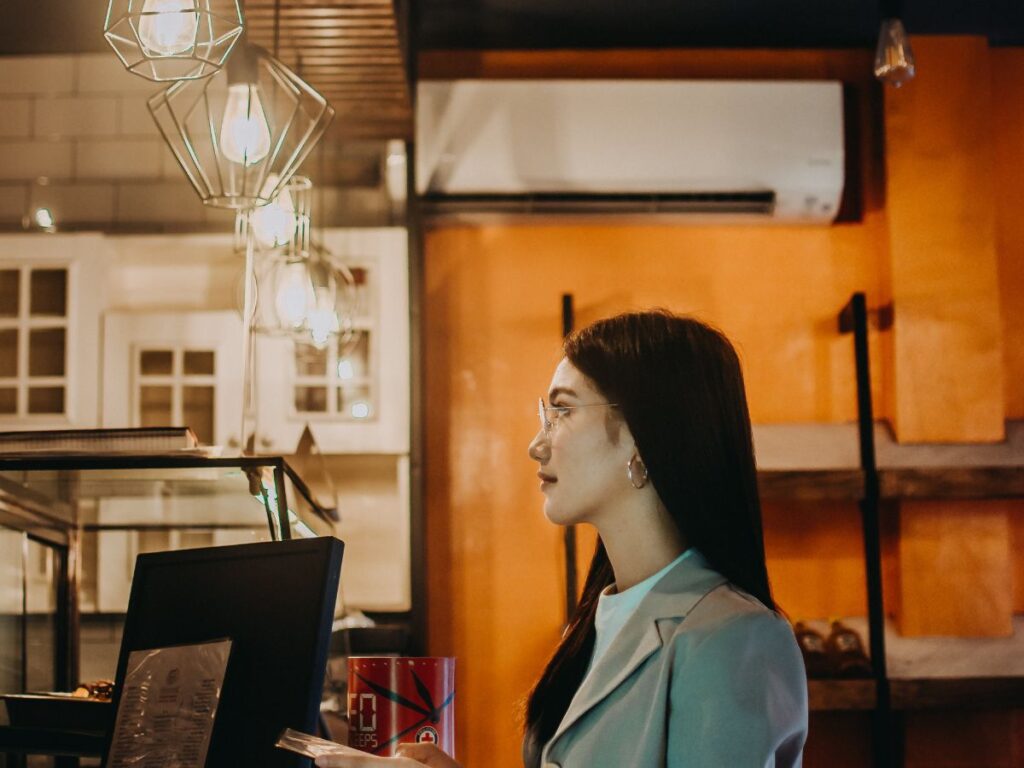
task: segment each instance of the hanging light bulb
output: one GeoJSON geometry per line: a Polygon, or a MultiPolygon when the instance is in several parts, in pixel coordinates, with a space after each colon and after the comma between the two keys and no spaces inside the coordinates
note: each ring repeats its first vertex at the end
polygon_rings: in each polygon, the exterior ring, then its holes
{"type": "Polygon", "coordinates": [[[238,83],[229,86],[228,96],[220,133],[220,147],[225,156],[233,162],[245,165],[254,165],[266,157],[270,149],[271,133],[259,95],[259,88],[256,84],[238,83]]]}
{"type": "Polygon", "coordinates": [[[340,331],[339,319],[335,310],[337,299],[337,289],[336,272],[330,261],[321,255],[311,256],[307,263],[314,292],[314,301],[309,310],[304,328],[316,349],[324,349],[330,340],[340,331]]]}
{"type": "Polygon", "coordinates": [[[162,56],[185,54],[195,46],[199,23],[194,0],[145,0],[138,26],[139,39],[148,54],[162,56]]]}
{"type": "Polygon", "coordinates": [[[104,27],[104,36],[126,68],[133,73],[153,81],[173,81],[205,78],[219,70],[227,59],[243,30],[242,11],[238,0],[109,0],[104,27]]]}
{"type": "Polygon", "coordinates": [[[269,203],[260,206],[248,213],[241,210],[236,217],[236,249],[241,250],[245,247],[244,242],[246,226],[250,226],[258,246],[264,250],[287,246],[288,254],[296,257],[308,254],[308,237],[312,183],[308,177],[296,176],[282,186],[276,196],[272,196],[274,190],[279,188],[280,178],[271,172],[267,177],[261,197],[271,197],[269,203]]]}
{"type": "Polygon", "coordinates": [[[874,63],[874,73],[877,79],[897,87],[910,80],[915,76],[915,60],[905,28],[899,18],[887,18],[882,20],[874,63]]]}
{"type": "Polygon", "coordinates": [[[294,261],[289,261],[279,265],[277,270],[274,303],[277,321],[282,328],[293,330],[301,329],[306,323],[316,304],[317,298],[305,258],[294,261]]]}
{"type": "Polygon", "coordinates": [[[258,80],[258,49],[243,42],[227,64],[228,91],[221,126],[219,141],[221,151],[229,161],[247,166],[258,163],[269,154],[271,143],[271,129],[261,101],[258,80]]]}

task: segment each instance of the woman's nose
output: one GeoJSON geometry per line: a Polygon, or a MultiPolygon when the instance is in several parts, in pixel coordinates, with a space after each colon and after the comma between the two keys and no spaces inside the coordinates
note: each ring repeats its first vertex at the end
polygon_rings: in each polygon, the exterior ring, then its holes
{"type": "Polygon", "coordinates": [[[531,459],[543,463],[550,457],[550,446],[546,435],[543,430],[539,430],[531,441],[528,448],[528,452],[531,459]]]}

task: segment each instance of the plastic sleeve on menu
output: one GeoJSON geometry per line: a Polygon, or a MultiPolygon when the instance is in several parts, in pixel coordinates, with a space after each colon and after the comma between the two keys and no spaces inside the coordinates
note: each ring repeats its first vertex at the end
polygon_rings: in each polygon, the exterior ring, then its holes
{"type": "Polygon", "coordinates": [[[303,733],[289,728],[283,731],[275,744],[276,747],[284,749],[312,758],[328,755],[345,755],[366,757],[366,753],[347,746],[303,733]]]}
{"type": "Polygon", "coordinates": [[[172,766],[176,768],[204,768],[232,642],[225,640],[132,652],[128,660],[107,762],[108,768],[130,768],[134,766],[172,766]]]}

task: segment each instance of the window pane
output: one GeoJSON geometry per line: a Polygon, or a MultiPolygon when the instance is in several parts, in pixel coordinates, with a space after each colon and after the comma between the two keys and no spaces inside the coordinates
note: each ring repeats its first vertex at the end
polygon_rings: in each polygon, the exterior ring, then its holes
{"type": "Polygon", "coordinates": [[[337,407],[338,413],[348,418],[359,420],[370,418],[374,415],[373,405],[369,388],[365,386],[345,387],[338,390],[338,398],[337,407]]]}
{"type": "Polygon", "coordinates": [[[213,375],[215,372],[215,360],[213,351],[196,351],[185,351],[184,356],[184,373],[194,375],[213,375]]]}
{"type": "Polygon", "coordinates": [[[140,371],[142,375],[168,375],[172,373],[173,369],[173,354],[171,350],[140,350],[140,371]]]}
{"type": "Polygon", "coordinates": [[[31,330],[29,336],[29,376],[63,376],[65,371],[65,330],[61,328],[31,330]]]}
{"type": "Polygon", "coordinates": [[[343,382],[367,378],[370,374],[369,363],[369,334],[365,331],[359,331],[345,343],[339,338],[337,377],[343,382]]]}
{"type": "Polygon", "coordinates": [[[0,414],[15,414],[17,411],[17,390],[14,388],[5,387],[0,389],[0,414]]]}
{"type": "Polygon", "coordinates": [[[32,270],[30,282],[30,314],[34,316],[66,316],[67,273],[66,269],[47,269],[45,270],[32,270]]]}
{"type": "Polygon", "coordinates": [[[7,270],[0,270],[0,317],[17,317],[19,312],[19,270],[7,270]]]}
{"type": "Polygon", "coordinates": [[[0,330],[0,377],[16,377],[18,372],[17,369],[17,329],[0,330]]]}
{"type": "Polygon", "coordinates": [[[99,552],[97,531],[83,531],[80,536],[80,544],[78,560],[79,566],[79,607],[84,612],[95,612],[98,608],[98,586],[99,552]]]}
{"type": "Polygon", "coordinates": [[[26,691],[53,691],[56,683],[56,651],[58,562],[54,548],[29,539],[27,543],[26,560],[26,622],[26,691]]]}
{"type": "Polygon", "coordinates": [[[23,550],[25,534],[0,527],[0,692],[14,692],[22,689],[22,650],[23,646],[22,621],[24,578],[23,550]]]}
{"type": "Polygon", "coordinates": [[[214,546],[214,535],[212,531],[180,531],[179,549],[187,549],[214,546]]]}
{"type": "Polygon", "coordinates": [[[29,389],[28,413],[33,414],[64,414],[64,387],[57,387],[33,387],[29,389]]]}
{"type": "Polygon", "coordinates": [[[296,342],[295,347],[296,373],[301,376],[316,376],[323,377],[327,375],[327,349],[318,349],[313,345],[296,342]]]}
{"type": "Polygon", "coordinates": [[[369,282],[369,272],[366,268],[358,267],[349,267],[354,279],[354,287],[353,291],[354,295],[355,309],[356,316],[365,316],[371,313],[370,301],[369,282]]]}
{"type": "Polygon", "coordinates": [[[152,530],[142,530],[138,532],[138,554],[153,552],[166,551],[170,549],[170,535],[169,531],[152,530]]]}
{"type": "Polygon", "coordinates": [[[168,386],[141,386],[140,391],[140,426],[144,427],[159,426],[172,426],[172,388],[168,386]]]}
{"type": "Polygon", "coordinates": [[[295,394],[295,407],[298,412],[326,412],[327,408],[327,391],[325,387],[296,387],[295,394]]]}
{"type": "Polygon", "coordinates": [[[185,425],[192,428],[198,438],[200,443],[208,445],[214,444],[214,386],[184,386],[183,391],[183,415],[185,425]]]}

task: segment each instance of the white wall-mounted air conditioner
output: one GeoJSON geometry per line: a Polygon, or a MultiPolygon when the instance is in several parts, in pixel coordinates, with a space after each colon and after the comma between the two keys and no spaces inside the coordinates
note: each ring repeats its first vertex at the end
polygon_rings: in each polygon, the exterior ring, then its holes
{"type": "Polygon", "coordinates": [[[844,180],[843,100],[841,83],[830,81],[747,81],[549,80],[529,81],[460,80],[419,82],[416,113],[416,188],[427,211],[434,214],[683,214],[716,220],[828,224],[838,213],[844,180]]]}

